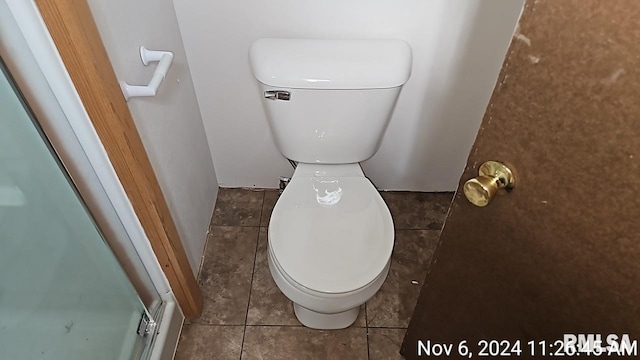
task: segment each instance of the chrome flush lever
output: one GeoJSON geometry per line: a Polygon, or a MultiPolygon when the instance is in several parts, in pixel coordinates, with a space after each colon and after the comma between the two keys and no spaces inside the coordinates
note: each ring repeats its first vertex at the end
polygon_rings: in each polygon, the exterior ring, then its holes
{"type": "Polygon", "coordinates": [[[270,90],[264,92],[264,96],[266,99],[275,100],[280,100],[289,101],[291,96],[290,92],[281,90],[270,90]]]}

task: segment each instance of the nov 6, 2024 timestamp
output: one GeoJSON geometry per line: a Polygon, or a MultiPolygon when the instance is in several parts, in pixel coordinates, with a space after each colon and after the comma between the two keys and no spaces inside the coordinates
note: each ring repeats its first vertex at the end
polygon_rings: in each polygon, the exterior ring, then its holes
{"type": "Polygon", "coordinates": [[[616,357],[638,357],[638,341],[627,334],[565,334],[561,339],[549,340],[483,340],[473,343],[463,340],[455,343],[433,342],[429,340],[418,340],[417,347],[417,356],[422,357],[461,357],[465,358],[482,357],[568,357],[582,355],[616,357]]]}

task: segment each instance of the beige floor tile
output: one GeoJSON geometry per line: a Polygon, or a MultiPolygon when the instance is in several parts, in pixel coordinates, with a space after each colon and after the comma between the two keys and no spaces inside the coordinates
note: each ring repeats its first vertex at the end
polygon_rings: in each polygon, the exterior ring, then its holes
{"type": "Polygon", "coordinates": [[[269,271],[267,259],[267,228],[260,228],[260,233],[252,286],[250,303],[247,318],[247,324],[254,325],[301,325],[295,317],[291,301],[285,297],[277,287],[269,271]]]}
{"type": "Polygon", "coordinates": [[[252,274],[259,229],[258,227],[239,227],[213,226],[208,241],[203,265],[199,279],[199,284],[204,300],[204,306],[203,313],[200,318],[191,320],[192,323],[199,323],[221,325],[244,325],[251,286],[252,274]]]}
{"type": "Polygon", "coordinates": [[[350,328],[342,330],[322,331],[309,329],[304,327],[281,326],[247,326],[242,354],[242,360],[280,360],[294,359],[298,360],[335,359],[363,360],[367,359],[366,328],[350,328]]]}
{"type": "Polygon", "coordinates": [[[236,360],[240,358],[243,335],[243,326],[219,326],[197,325],[185,325],[180,339],[175,358],[177,360],[209,360],[213,359],[224,360],[236,360]]]}
{"type": "Polygon", "coordinates": [[[238,272],[249,273],[253,272],[253,266],[255,258],[255,254],[260,228],[256,227],[216,226],[212,226],[205,251],[203,264],[200,276],[202,282],[206,280],[208,276],[213,274],[238,273],[238,272]]]}
{"type": "Polygon", "coordinates": [[[273,209],[279,197],[279,192],[276,190],[265,190],[264,195],[264,200],[262,210],[261,220],[260,225],[263,226],[268,226],[273,209]]]}
{"type": "Polygon", "coordinates": [[[259,230],[258,244],[256,254],[254,271],[260,269],[266,269],[268,272],[268,260],[267,256],[268,236],[268,227],[261,227],[259,230]]]}
{"type": "Polygon", "coordinates": [[[383,286],[373,298],[367,302],[367,321],[369,327],[407,327],[416,303],[433,254],[437,246],[440,231],[428,230],[397,230],[390,272],[383,286]]]}
{"type": "Polygon", "coordinates": [[[406,330],[407,329],[396,329],[374,328],[369,328],[368,333],[369,360],[403,360],[403,358],[399,352],[406,330]]]}
{"type": "Polygon", "coordinates": [[[292,302],[283,295],[277,287],[268,271],[261,271],[254,274],[254,280],[252,286],[251,297],[247,319],[247,324],[252,325],[300,325],[294,314],[292,302]]]}
{"type": "Polygon", "coordinates": [[[277,287],[272,277],[268,267],[267,254],[267,228],[262,227],[260,231],[258,246],[254,271],[254,279],[252,285],[251,296],[247,318],[247,324],[256,325],[300,325],[293,312],[293,306],[290,300],[285,297],[277,287]]]}
{"type": "Polygon", "coordinates": [[[264,195],[264,192],[260,190],[240,189],[220,188],[216,202],[212,222],[213,225],[231,226],[259,226],[264,195]]]}
{"type": "Polygon", "coordinates": [[[251,273],[239,273],[220,276],[209,282],[208,286],[202,288],[203,302],[203,312],[199,318],[190,320],[191,323],[207,324],[214,325],[244,325],[245,322],[251,284],[251,273]]]}
{"type": "Polygon", "coordinates": [[[395,229],[416,229],[439,230],[441,229],[454,194],[450,192],[436,193],[406,192],[380,192],[383,198],[387,204],[394,220],[395,229]]]}

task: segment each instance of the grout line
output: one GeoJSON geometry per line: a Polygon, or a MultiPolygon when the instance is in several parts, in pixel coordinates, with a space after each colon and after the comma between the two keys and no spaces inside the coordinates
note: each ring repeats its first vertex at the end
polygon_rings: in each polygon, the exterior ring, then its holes
{"type": "Polygon", "coordinates": [[[245,326],[250,327],[295,327],[304,328],[304,326],[302,325],[280,324],[248,324],[245,326]]]}
{"type": "Polygon", "coordinates": [[[204,323],[194,322],[196,323],[190,323],[189,325],[207,326],[212,327],[242,327],[245,325],[241,324],[226,324],[206,323],[202,322],[204,323]]]}
{"type": "Polygon", "coordinates": [[[369,336],[368,316],[367,303],[366,301],[364,305],[365,319],[366,338],[367,352],[367,359],[370,360],[370,355],[369,336]]]}
{"type": "MultiPolygon", "coordinates": [[[[259,244],[260,234],[260,226],[258,227],[258,231],[256,239],[256,243],[255,247],[253,264],[250,284],[248,301],[245,314],[245,318],[243,330],[243,335],[241,345],[240,360],[242,359],[243,352],[246,333],[248,318],[248,313],[250,305],[254,278],[255,273],[255,269],[259,244]]],[[[265,192],[263,192],[263,196],[261,206],[260,208],[259,225],[261,221],[264,206],[265,192]]]]}
{"type": "Polygon", "coordinates": [[[368,328],[369,327],[368,322],[368,312],[367,303],[366,301],[364,305],[365,317],[365,328],[368,328]]]}
{"type": "Polygon", "coordinates": [[[396,228],[393,230],[400,230],[404,231],[411,230],[430,231],[440,231],[443,229],[438,229],[420,228],[396,228]]]}
{"type": "MultiPolygon", "coordinates": [[[[192,322],[186,325],[194,325],[216,327],[239,327],[243,326],[250,327],[293,327],[306,328],[303,325],[283,324],[224,324],[214,323],[198,322],[192,322]]],[[[353,325],[348,328],[367,329],[408,329],[404,327],[386,327],[382,326],[370,327],[357,326],[353,325]]]]}
{"type": "MultiPolygon", "coordinates": [[[[303,325],[281,324],[247,324],[246,327],[284,327],[299,328],[303,328],[320,331],[335,331],[333,330],[324,330],[314,329],[308,328],[303,325]]],[[[353,326],[353,325],[345,329],[352,329],[350,328],[361,329],[365,329],[365,327],[357,326],[353,326]]],[[[345,330],[343,329],[338,329],[341,330],[345,330]]]]}
{"type": "Polygon", "coordinates": [[[400,330],[407,330],[407,327],[403,327],[387,326],[379,326],[371,327],[371,326],[366,329],[383,329],[400,330]]]}

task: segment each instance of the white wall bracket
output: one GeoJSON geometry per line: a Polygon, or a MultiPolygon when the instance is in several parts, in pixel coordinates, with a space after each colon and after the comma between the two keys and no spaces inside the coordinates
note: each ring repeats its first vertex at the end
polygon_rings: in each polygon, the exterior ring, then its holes
{"type": "Polygon", "coordinates": [[[141,60],[145,66],[152,62],[159,62],[159,63],[148,85],[144,86],[136,85],[130,85],[124,81],[120,81],[120,85],[125,98],[128,102],[131,97],[144,97],[155,96],[159,87],[166,75],[173,61],[173,53],[169,51],[161,51],[149,50],[145,47],[141,45],[140,52],[141,60]]]}

